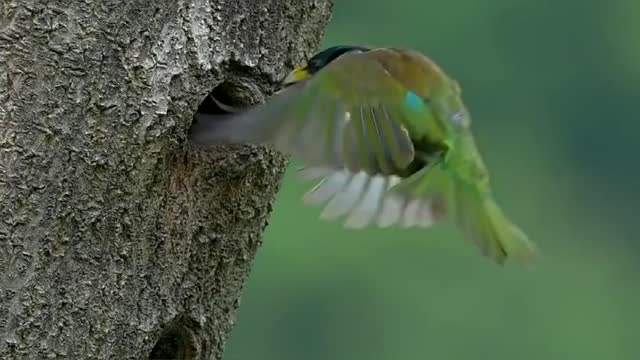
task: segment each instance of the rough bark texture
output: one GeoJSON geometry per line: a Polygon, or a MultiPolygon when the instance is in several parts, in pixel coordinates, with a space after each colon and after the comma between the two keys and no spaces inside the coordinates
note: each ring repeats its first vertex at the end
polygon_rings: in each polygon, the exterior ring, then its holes
{"type": "Polygon", "coordinates": [[[129,359],[164,358],[206,359],[221,358],[225,338],[232,326],[239,295],[259,243],[286,161],[281,155],[261,147],[240,146],[204,151],[192,149],[184,142],[193,113],[213,87],[225,81],[224,90],[237,101],[262,101],[273,83],[316,48],[331,11],[328,0],[188,0],[130,1],[4,0],[0,6],[0,359],[129,359]]]}

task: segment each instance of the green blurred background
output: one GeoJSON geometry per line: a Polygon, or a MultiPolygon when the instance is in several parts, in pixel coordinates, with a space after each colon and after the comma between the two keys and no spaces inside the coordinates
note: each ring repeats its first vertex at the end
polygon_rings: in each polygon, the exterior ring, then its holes
{"type": "Polygon", "coordinates": [[[640,0],[394,0],[338,0],[322,47],[339,44],[413,47],[430,56],[462,84],[464,98],[473,115],[476,138],[492,174],[495,191],[501,204],[541,247],[545,259],[534,271],[515,267],[500,268],[477,254],[450,223],[430,230],[380,230],[354,231],[318,219],[319,209],[302,207],[301,195],[313,184],[298,182],[290,169],[276,203],[272,219],[243,296],[238,321],[227,347],[225,360],[403,359],[581,359],[640,359],[640,243],[637,238],[640,162],[637,157],[640,129],[640,0]]]}

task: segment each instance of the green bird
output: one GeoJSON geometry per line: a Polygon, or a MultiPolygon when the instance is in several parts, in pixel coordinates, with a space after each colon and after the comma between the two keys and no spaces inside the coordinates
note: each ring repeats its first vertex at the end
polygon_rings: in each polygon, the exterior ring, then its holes
{"type": "Polygon", "coordinates": [[[476,146],[471,130],[471,117],[462,100],[460,86],[433,61],[415,50],[394,48],[369,48],[357,46],[335,46],[320,52],[294,70],[282,81],[280,89],[267,102],[227,116],[198,113],[189,138],[196,144],[247,143],[270,145],[282,152],[296,157],[306,163],[300,174],[306,179],[320,181],[304,197],[305,204],[323,207],[321,218],[329,220],[344,218],[344,225],[352,229],[370,226],[428,227],[452,218],[468,240],[474,242],[482,253],[502,265],[509,258],[522,263],[534,263],[538,253],[536,247],[520,229],[509,220],[494,199],[490,185],[489,173],[476,146]]]}

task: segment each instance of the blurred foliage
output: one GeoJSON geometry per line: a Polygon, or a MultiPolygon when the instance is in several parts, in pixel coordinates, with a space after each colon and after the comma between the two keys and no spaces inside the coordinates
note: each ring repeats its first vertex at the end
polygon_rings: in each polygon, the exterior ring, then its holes
{"type": "Polygon", "coordinates": [[[226,360],[306,360],[471,359],[635,359],[639,357],[640,305],[640,246],[635,231],[638,213],[640,162],[636,157],[640,123],[637,110],[640,97],[640,2],[636,0],[481,0],[337,0],[323,46],[346,44],[410,47],[423,51],[463,84],[463,96],[473,115],[475,136],[492,172],[495,191],[504,207],[541,247],[545,258],[536,269],[500,268],[479,256],[449,223],[430,230],[373,229],[357,232],[318,219],[319,210],[302,207],[301,196],[312,184],[298,182],[290,170],[279,195],[272,219],[245,290],[237,324],[227,348],[226,360]]]}

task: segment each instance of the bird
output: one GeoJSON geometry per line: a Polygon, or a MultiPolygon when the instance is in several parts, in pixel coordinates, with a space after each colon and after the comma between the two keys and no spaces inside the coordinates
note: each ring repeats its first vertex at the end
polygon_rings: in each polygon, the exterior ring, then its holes
{"type": "Polygon", "coordinates": [[[463,101],[460,83],[450,76],[434,61],[419,51],[407,48],[341,45],[325,48],[295,68],[280,81],[277,91],[265,102],[226,115],[195,113],[189,140],[198,145],[243,144],[269,145],[285,154],[298,158],[305,164],[298,171],[302,179],[317,182],[304,196],[304,204],[322,208],[320,218],[329,221],[342,219],[345,228],[360,229],[369,227],[428,228],[451,219],[465,238],[476,246],[480,253],[500,265],[513,261],[528,265],[536,263],[540,253],[536,244],[509,218],[498,204],[490,183],[490,175],[472,133],[470,113],[463,101]]]}

